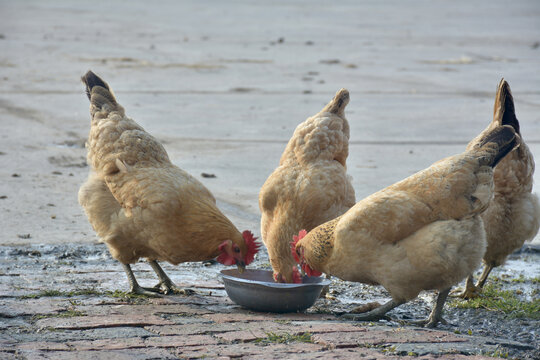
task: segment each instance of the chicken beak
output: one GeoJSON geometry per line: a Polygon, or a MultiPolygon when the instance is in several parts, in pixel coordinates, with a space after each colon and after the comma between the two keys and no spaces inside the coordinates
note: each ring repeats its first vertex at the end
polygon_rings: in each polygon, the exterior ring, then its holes
{"type": "Polygon", "coordinates": [[[245,269],[245,262],[243,261],[237,260],[237,263],[236,263],[238,270],[240,274],[244,273],[245,269]]]}

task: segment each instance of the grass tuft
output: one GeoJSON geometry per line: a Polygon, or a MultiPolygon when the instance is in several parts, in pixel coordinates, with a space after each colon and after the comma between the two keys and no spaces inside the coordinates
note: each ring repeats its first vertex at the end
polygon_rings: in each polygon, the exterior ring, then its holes
{"type": "Polygon", "coordinates": [[[268,332],[266,338],[260,338],[255,340],[255,343],[262,344],[276,343],[283,344],[288,344],[294,342],[313,343],[312,334],[308,332],[306,333],[295,334],[283,333],[279,333],[268,332]]]}
{"type": "Polygon", "coordinates": [[[100,295],[101,293],[93,289],[75,289],[77,290],[69,291],[47,290],[39,292],[41,293],[33,294],[23,295],[18,298],[20,299],[37,299],[43,297],[70,297],[86,295],[100,295]]]}
{"type": "Polygon", "coordinates": [[[523,318],[540,319],[540,298],[536,298],[531,301],[524,301],[519,299],[516,295],[514,291],[508,290],[502,290],[500,285],[494,284],[487,284],[478,298],[468,300],[454,299],[449,304],[450,306],[463,309],[484,309],[490,311],[497,311],[502,312],[513,318],[523,318]]]}

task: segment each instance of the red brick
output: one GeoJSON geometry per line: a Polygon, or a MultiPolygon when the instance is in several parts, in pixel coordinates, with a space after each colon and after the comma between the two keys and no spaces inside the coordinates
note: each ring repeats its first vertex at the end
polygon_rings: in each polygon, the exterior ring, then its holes
{"type": "Polygon", "coordinates": [[[38,342],[28,342],[15,345],[17,349],[24,350],[37,350],[58,351],[67,351],[71,350],[69,346],[64,343],[54,342],[38,342]]]}
{"type": "Polygon", "coordinates": [[[202,347],[195,347],[179,349],[178,356],[181,358],[192,358],[204,356],[211,357],[219,357],[221,356],[233,358],[245,357],[247,360],[257,356],[262,359],[271,358],[272,354],[280,354],[279,359],[289,359],[289,355],[293,353],[303,353],[308,355],[312,353],[322,351],[324,348],[320,345],[309,343],[275,344],[263,345],[259,345],[252,343],[240,343],[229,345],[218,345],[202,347]],[[287,353],[287,357],[282,355],[287,353]]]}
{"type": "Polygon", "coordinates": [[[137,337],[138,338],[132,337],[134,338],[120,338],[110,339],[88,340],[73,341],[66,343],[75,351],[106,350],[117,350],[139,348],[143,348],[147,346],[145,343],[145,339],[137,337]]]}
{"type": "Polygon", "coordinates": [[[109,305],[87,306],[81,306],[76,309],[82,311],[91,316],[94,315],[137,315],[160,314],[176,314],[199,315],[211,313],[211,311],[199,307],[182,304],[173,304],[169,303],[162,305],[151,304],[139,305],[109,305]]]}
{"type": "Polygon", "coordinates": [[[3,299],[0,303],[0,316],[9,318],[26,315],[47,314],[56,314],[69,308],[71,304],[65,299],[38,298],[40,299],[25,299],[27,300],[13,299],[7,300],[3,299]]]}
{"type": "Polygon", "coordinates": [[[367,331],[349,332],[341,332],[321,333],[313,336],[314,342],[333,347],[352,347],[364,344],[374,345],[400,343],[430,343],[453,342],[463,342],[468,340],[446,332],[420,329],[400,328],[394,328],[386,330],[371,329],[367,328],[367,331]]]}
{"type": "Polygon", "coordinates": [[[210,335],[191,335],[189,336],[169,336],[151,337],[146,339],[146,345],[148,346],[164,348],[176,347],[208,345],[213,345],[218,344],[218,340],[210,335]]]}
{"type": "Polygon", "coordinates": [[[217,334],[214,336],[228,342],[233,342],[237,341],[242,342],[246,342],[253,341],[257,339],[267,337],[267,333],[261,329],[254,329],[252,330],[234,331],[217,334]]]}
{"type": "Polygon", "coordinates": [[[109,315],[107,316],[83,316],[67,318],[50,318],[38,320],[35,325],[39,328],[46,328],[48,327],[56,329],[88,329],[106,327],[137,326],[160,325],[171,325],[175,323],[154,315],[109,315]]]}
{"type": "Polygon", "coordinates": [[[294,322],[294,324],[302,328],[304,332],[309,332],[315,334],[319,333],[340,332],[366,332],[367,329],[358,325],[347,323],[332,322],[328,321],[329,322],[294,322]]]}
{"type": "Polygon", "coordinates": [[[337,318],[335,316],[323,314],[308,314],[298,313],[284,314],[262,313],[217,313],[213,314],[207,314],[202,316],[217,323],[245,321],[273,321],[277,320],[290,321],[311,321],[332,320],[337,318]]]}

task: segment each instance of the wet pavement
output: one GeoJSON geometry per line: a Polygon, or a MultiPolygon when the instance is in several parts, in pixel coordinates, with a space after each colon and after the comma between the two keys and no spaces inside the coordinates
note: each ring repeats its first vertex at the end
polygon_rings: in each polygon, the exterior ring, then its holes
{"type": "MultiPolygon", "coordinates": [[[[153,298],[128,296],[125,292],[129,285],[120,265],[110,257],[104,245],[96,243],[89,245],[54,245],[23,247],[0,246],[0,359],[152,359],[223,358],[352,359],[362,357],[374,359],[400,358],[485,359],[499,356],[523,359],[533,359],[540,354],[538,346],[539,319],[521,318],[515,319],[499,311],[458,309],[447,305],[445,315],[450,324],[431,330],[411,325],[410,321],[428,316],[435,294],[426,292],[418,299],[400,307],[390,313],[392,320],[368,323],[344,320],[333,313],[342,313],[361,303],[388,300],[387,294],[379,287],[372,287],[333,280],[331,291],[335,299],[320,299],[304,313],[278,314],[256,312],[241,308],[227,297],[218,274],[223,266],[188,263],[175,267],[164,263],[164,269],[178,285],[195,290],[196,294],[191,296],[170,295],[153,298]],[[496,328],[506,328],[510,333],[501,333],[496,328]]],[[[157,281],[149,266],[142,262],[133,266],[135,273],[142,286],[151,286],[157,281]]],[[[537,264],[540,258],[537,248],[515,255],[514,262],[521,264],[537,264]]],[[[267,255],[262,252],[252,266],[262,268],[267,266],[267,255]]],[[[504,272],[495,272],[494,277],[504,277],[504,272]]],[[[521,291],[532,292],[525,284],[521,291]]],[[[516,286],[510,282],[505,287],[516,286]]]]}
{"type": "MultiPolygon", "coordinates": [[[[390,313],[397,320],[357,324],[332,315],[352,309],[356,303],[388,300],[387,294],[379,288],[333,280],[331,291],[336,300],[321,299],[304,314],[275,315],[249,312],[228,301],[217,274],[222,267],[191,264],[163,267],[177,283],[195,289],[197,296],[169,296],[156,299],[126,298],[127,281],[120,265],[111,259],[103,244],[99,244],[77,201],[77,190],[88,174],[84,145],[89,129],[88,101],[79,79],[89,68],[108,81],[127,113],[163,143],[172,161],[201,180],[216,196],[219,206],[240,230],[251,229],[258,237],[260,222],[257,192],[274,169],[296,125],[320,110],[341,87],[350,90],[351,100],[345,112],[351,127],[348,168],[358,200],[419,170],[444,157],[458,153],[491,121],[496,84],[504,76],[512,88],[522,134],[536,158],[540,158],[540,51],[539,2],[497,0],[437,2],[421,1],[294,1],[161,1],[155,4],[140,0],[76,2],[68,0],[0,1],[0,230],[0,359],[102,359],[215,358],[386,358],[407,357],[455,359],[493,357],[538,358],[539,319],[513,317],[495,309],[460,309],[447,305],[445,312],[450,324],[433,331],[408,325],[408,321],[427,316],[435,295],[429,292],[390,313]]],[[[540,271],[537,236],[532,247],[512,256],[507,265],[494,271],[503,289],[513,290],[523,302],[538,299],[540,271]]],[[[134,265],[137,277],[148,287],[156,281],[148,264],[134,265]]],[[[263,250],[253,267],[268,268],[268,260],[263,250]]]]}

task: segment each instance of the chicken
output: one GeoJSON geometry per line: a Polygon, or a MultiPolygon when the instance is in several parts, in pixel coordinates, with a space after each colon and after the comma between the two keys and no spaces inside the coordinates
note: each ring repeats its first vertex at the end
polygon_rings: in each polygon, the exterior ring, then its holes
{"type": "Polygon", "coordinates": [[[420,291],[434,289],[439,291],[438,299],[428,319],[418,323],[432,328],[442,321],[441,312],[450,288],[463,279],[479,265],[486,247],[485,233],[480,215],[488,206],[493,194],[493,167],[516,145],[516,136],[512,126],[503,126],[486,133],[479,142],[480,146],[463,153],[439,161],[427,168],[360,201],[343,215],[319,226],[307,233],[301,232],[294,239],[291,251],[304,272],[319,271],[345,280],[383,286],[391,295],[392,300],[375,309],[359,315],[346,314],[348,318],[365,321],[383,318],[386,312],[416,297],[420,291]]]}
{"type": "Polygon", "coordinates": [[[88,161],[92,169],[88,179],[80,188],[79,200],[100,240],[106,244],[112,256],[122,263],[133,293],[152,295],[156,293],[187,292],[176,287],[156,261],[167,261],[175,265],[183,262],[208,260],[216,257],[224,265],[236,265],[241,270],[254,259],[259,245],[249,230],[241,233],[217,207],[213,195],[198,180],[171,163],[163,146],[134,121],[127,117],[107,84],[90,71],[82,78],[90,101],[91,127],[87,143],[88,161]],[[137,283],[130,266],[141,258],[146,258],[159,278],[159,283],[153,288],[143,288],[137,283]]]}
{"type": "Polygon", "coordinates": [[[503,79],[499,83],[494,106],[494,117],[491,123],[478,138],[471,141],[466,149],[471,149],[478,146],[478,142],[484,134],[501,125],[509,125],[513,127],[516,133],[520,135],[518,139],[518,147],[506,156],[496,167],[494,171],[494,197],[486,211],[482,215],[486,233],[487,247],[483,260],[485,264],[484,270],[475,287],[474,283],[472,274],[467,278],[466,287],[461,297],[468,299],[476,296],[484,285],[489,274],[493,268],[502,265],[509,254],[523,246],[524,242],[533,239],[538,232],[540,224],[540,205],[538,196],[532,193],[534,167],[535,167],[533,156],[521,136],[519,123],[516,117],[513,99],[508,83],[503,79]]]}
{"type": "Polygon", "coordinates": [[[348,155],[349,125],[343,112],[349,101],[349,92],[341,88],[335,96],[320,112],[298,125],[282,154],[278,168],[271,174],[262,187],[259,196],[259,206],[262,214],[261,221],[261,233],[263,241],[267,248],[274,273],[274,279],[279,282],[301,282],[301,278],[294,272],[298,269],[290,251],[290,243],[292,236],[302,229],[310,230],[315,227],[342,214],[355,204],[355,194],[349,178],[346,173],[346,160],[348,155]]]}

